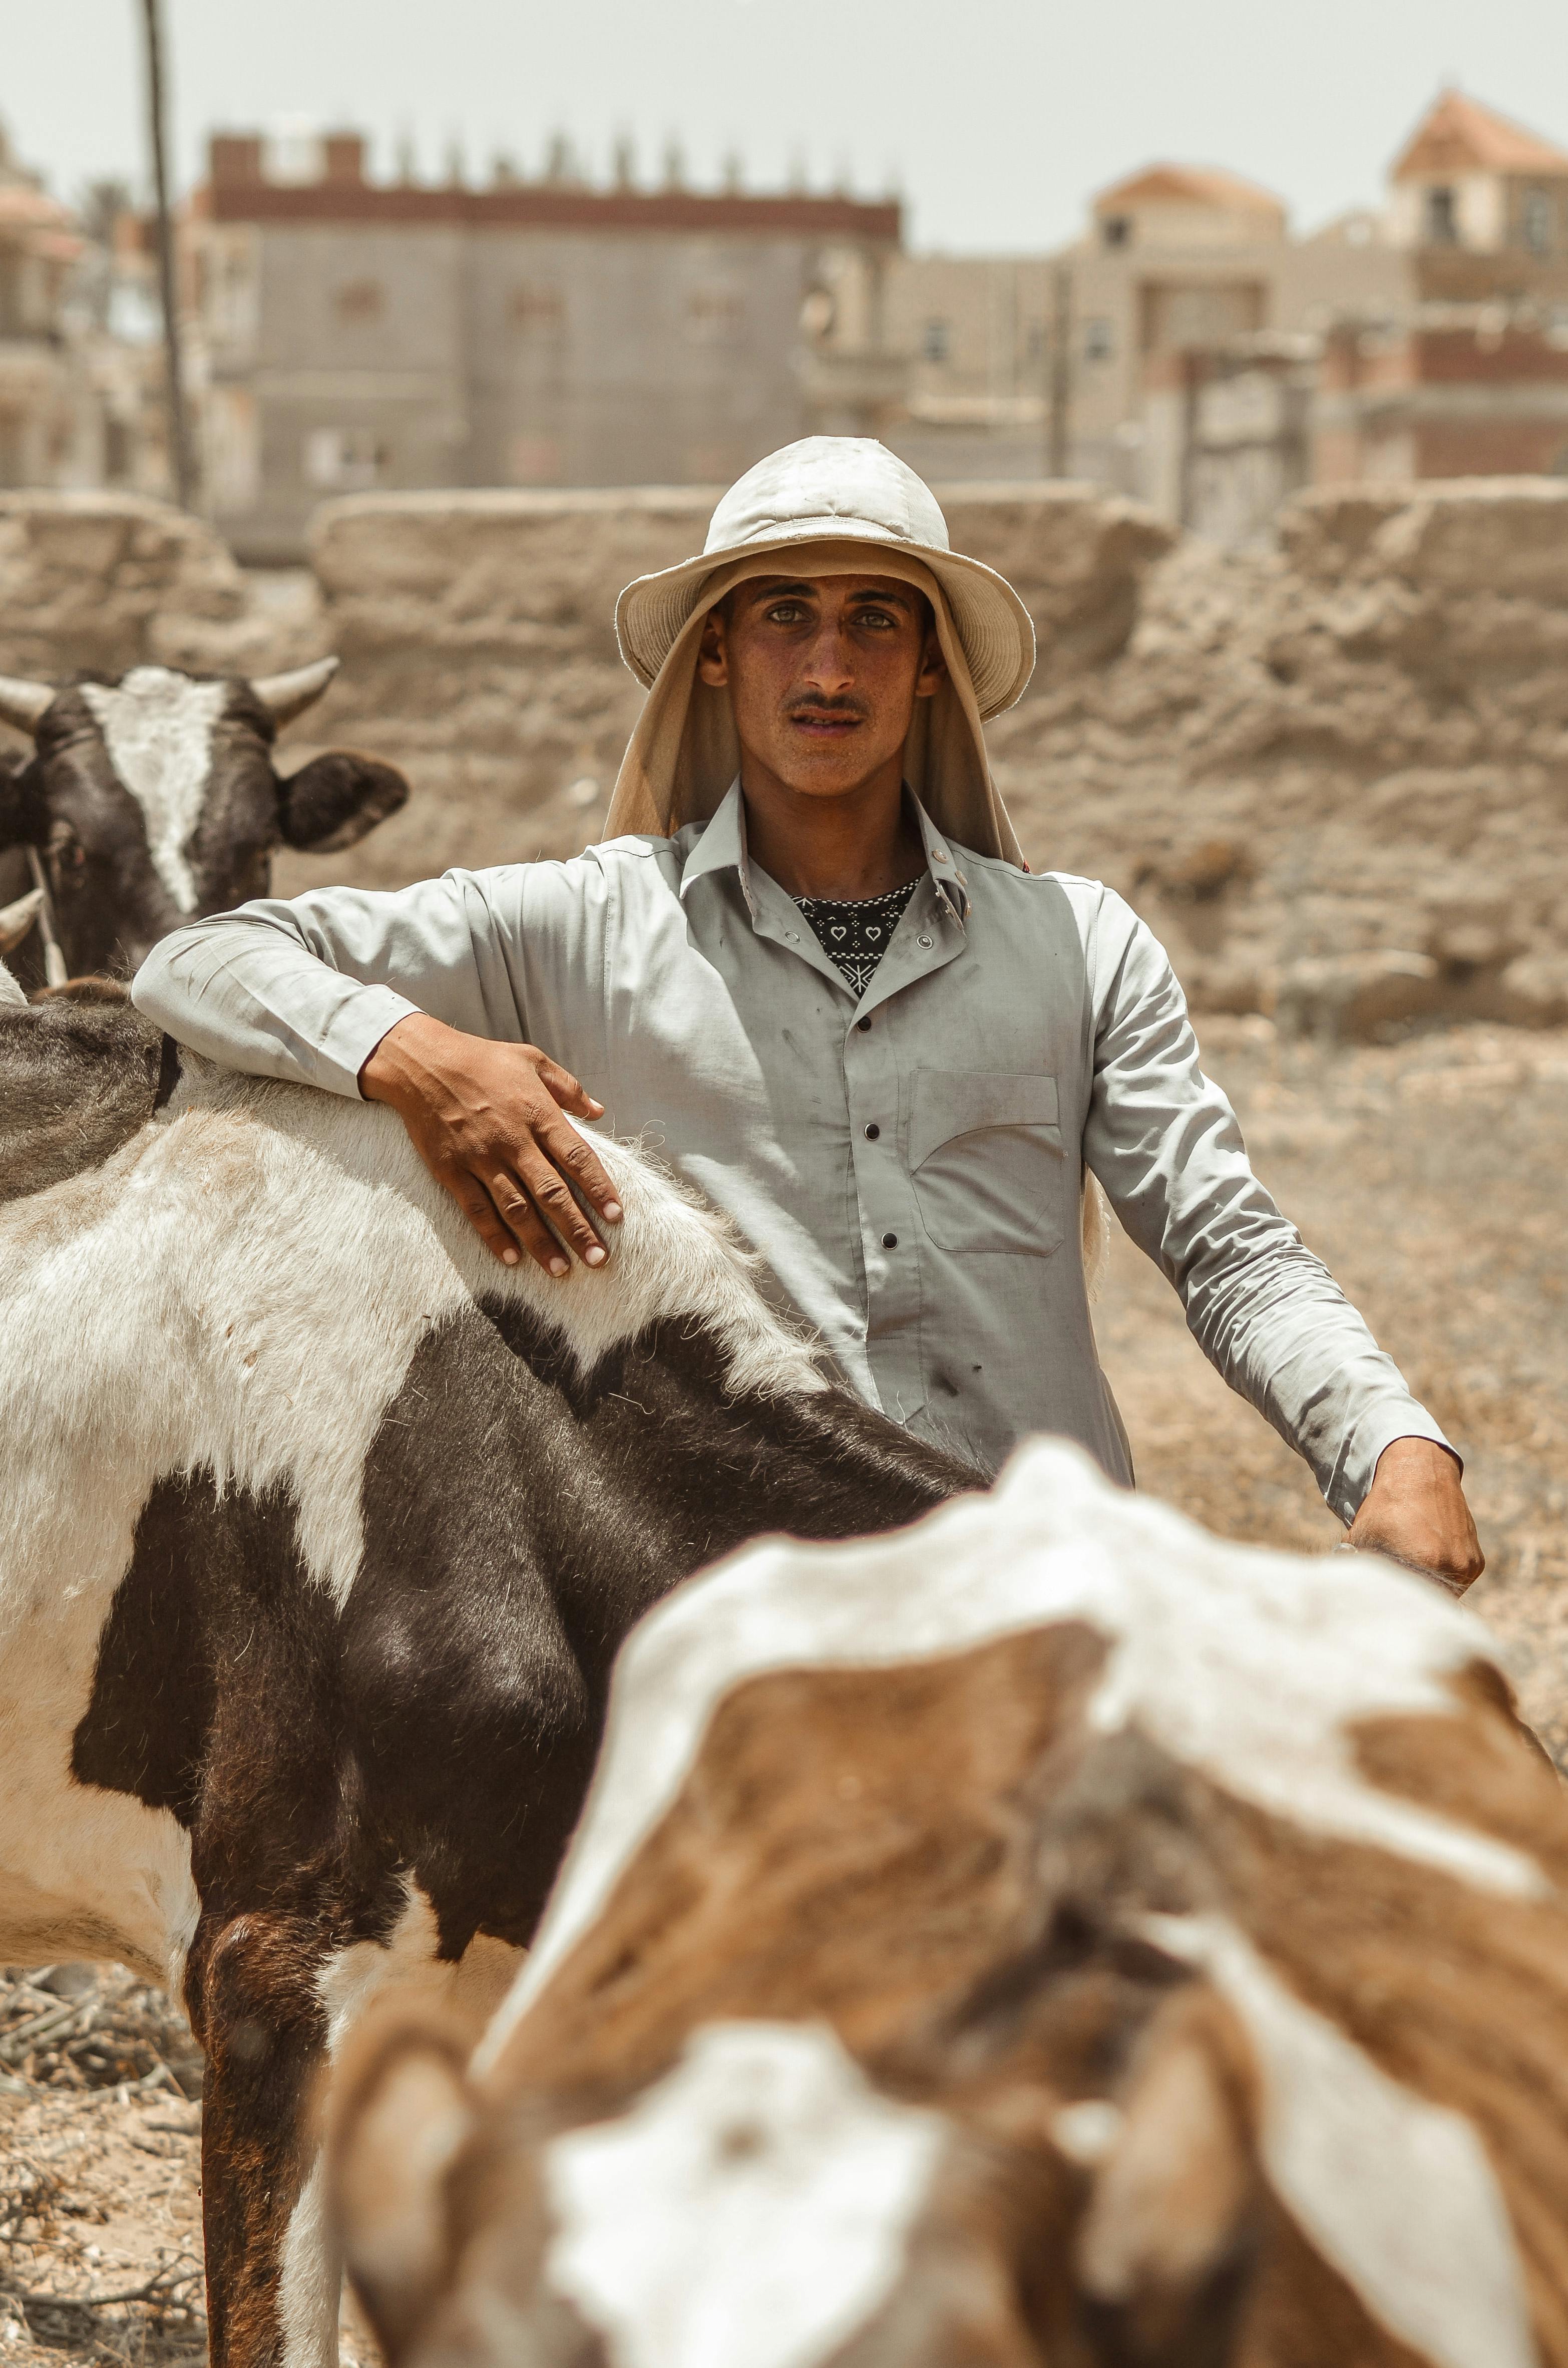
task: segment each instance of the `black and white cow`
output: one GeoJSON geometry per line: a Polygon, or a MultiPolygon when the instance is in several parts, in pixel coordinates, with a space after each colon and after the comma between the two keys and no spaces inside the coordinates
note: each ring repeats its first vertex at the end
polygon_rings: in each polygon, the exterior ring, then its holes
{"type": "MultiPolygon", "coordinates": [[[[324,852],[351,846],[405,802],[408,785],[394,768],[355,752],[326,751],[285,779],[274,768],[276,733],[323,695],[338,663],[328,657],[290,673],[258,679],[206,678],[148,664],[112,680],[84,676],[63,687],[0,676],[0,720],[34,739],[31,757],[0,757],[0,851],[35,849],[48,879],[66,970],[71,975],[135,969],[159,938],[194,918],[268,893],[271,855],[278,846],[324,852]]],[[[21,871],[10,884],[13,935],[31,921],[39,895],[21,871]]],[[[44,961],[37,934],[20,940],[14,961],[25,984],[43,983],[44,961]]]]}
{"type": "Polygon", "coordinates": [[[614,1652],[636,1618],[681,1577],[760,1531],[830,1538],[902,1524],[976,1477],[824,1382],[806,1347],[769,1312],[723,1227],[625,1146],[600,1144],[626,1212],[608,1266],[560,1281],[492,1261],[384,1110],[200,1069],[172,1076],[163,1042],[129,1005],[0,1004],[0,1063],[14,1196],[0,1206],[0,1960],[117,1958],[182,1990],[208,2057],[202,2157],[213,2359],[306,2368],[334,2355],[337,2283],[320,2233],[320,2185],[300,2117],[311,2081],[369,1999],[393,1979],[491,2004],[531,1936],[593,1765],[614,1652]],[[74,1166],[61,1111],[89,1098],[74,1166]]]}

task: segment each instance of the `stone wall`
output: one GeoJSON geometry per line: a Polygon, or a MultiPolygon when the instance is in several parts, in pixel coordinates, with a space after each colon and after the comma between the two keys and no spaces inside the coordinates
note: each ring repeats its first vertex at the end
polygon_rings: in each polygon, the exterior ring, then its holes
{"type": "Polygon", "coordinates": [[[138,663],[166,658],[169,638],[199,642],[203,631],[240,626],[249,606],[245,579],[212,529],[165,504],[129,493],[0,493],[0,671],[50,680],[86,668],[117,674],[138,663]]]}
{"type": "MultiPolygon", "coordinates": [[[[1568,483],[1483,480],[1311,493],[1287,512],[1279,553],[1243,557],[1171,540],[1145,510],[1082,487],[962,486],[946,499],[954,541],[1016,581],[1040,632],[1041,665],[1026,700],[990,728],[994,762],[1032,862],[1102,876],[1131,897],[1167,942],[1199,1008],[1275,1011],[1290,1026],[1359,1035],[1437,1013],[1549,1024],[1568,1019],[1568,483]]],[[[217,670],[256,671],[335,647],[345,665],[332,693],[294,732],[295,753],[332,742],[365,746],[404,766],[415,788],[405,813],[347,855],[278,860],[281,892],[335,876],[385,886],[443,866],[571,853],[595,836],[642,693],[619,662],[609,618],[620,585],[700,545],[708,497],[685,490],[362,496],[327,506],[315,523],[314,579],[243,578],[209,529],[150,503],[115,497],[6,496],[0,508],[0,668],[52,675],[153,658],[217,670]]]]}
{"type": "Polygon", "coordinates": [[[1568,484],[1529,478],[1312,492],[1287,512],[1278,556],[1228,559],[1196,542],[1174,550],[1146,578],[1134,633],[1110,664],[1043,684],[993,729],[994,760],[1032,860],[1104,876],[1131,896],[1168,944],[1199,1007],[1278,1011],[1289,1023],[1357,1034],[1431,1012],[1549,1024],[1568,1018],[1568,484]]]}

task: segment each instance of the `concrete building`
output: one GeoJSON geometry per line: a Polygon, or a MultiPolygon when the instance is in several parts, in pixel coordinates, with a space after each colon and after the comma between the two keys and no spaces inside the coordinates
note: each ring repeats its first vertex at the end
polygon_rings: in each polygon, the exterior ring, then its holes
{"type": "Polygon", "coordinates": [[[885,307],[888,346],[904,359],[904,417],[890,431],[889,441],[921,473],[943,482],[969,479],[1028,479],[1050,473],[1051,340],[1054,284],[1051,262],[1045,256],[992,257],[901,255],[888,268],[885,307]]]}
{"type": "Polygon", "coordinates": [[[873,433],[900,400],[903,378],[886,350],[881,286],[900,238],[900,208],[838,196],[699,194],[681,187],[588,188],[562,158],[553,179],[525,184],[502,168],[488,188],[369,182],[361,138],[347,132],[286,147],[250,134],[212,139],[208,180],[190,206],[187,242],[199,354],[206,508],[243,556],[263,561],[297,556],[311,511],[324,496],[354,489],[727,482],[767,450],[813,429],[873,433]]]}
{"type": "Polygon", "coordinates": [[[1387,233],[1391,244],[1407,250],[1451,250],[1551,263],[1568,255],[1568,153],[1455,89],[1446,90],[1415,131],[1391,170],[1387,233]]]}
{"type": "Polygon", "coordinates": [[[902,257],[890,273],[888,307],[892,336],[913,353],[908,423],[893,439],[939,476],[1033,474],[1046,469],[1142,495],[1165,462],[1145,461],[1146,405],[1152,392],[1170,393],[1174,358],[1261,335],[1290,337],[1324,327],[1343,306],[1381,316],[1397,304],[1407,277],[1405,261],[1384,242],[1375,216],[1351,213],[1307,240],[1290,238],[1284,204],[1271,193],[1221,170],[1157,163],[1108,188],[1092,200],[1084,235],[1052,256],[1015,259],[902,257]]]}
{"type": "Polygon", "coordinates": [[[1442,94],[1392,165],[1384,235],[1407,266],[1403,301],[1385,317],[1369,319],[1346,306],[1328,333],[1313,404],[1314,478],[1321,482],[1568,472],[1568,153],[1452,89],[1442,94]]]}
{"type": "Polygon", "coordinates": [[[60,487],[102,481],[102,424],[79,338],[68,334],[67,299],[85,244],[67,209],[48,195],[40,178],[21,166],[0,129],[0,489],[60,487]]]}
{"type": "Polygon", "coordinates": [[[1092,233],[1069,257],[1077,347],[1072,361],[1070,447],[1075,470],[1141,492],[1166,519],[1235,548],[1267,545],[1280,502],[1306,483],[1568,472],[1568,154],[1452,90],[1437,101],[1391,167],[1388,202],[1381,215],[1348,215],[1311,240],[1290,241],[1278,204],[1221,176],[1154,168],[1095,201],[1092,233]]]}

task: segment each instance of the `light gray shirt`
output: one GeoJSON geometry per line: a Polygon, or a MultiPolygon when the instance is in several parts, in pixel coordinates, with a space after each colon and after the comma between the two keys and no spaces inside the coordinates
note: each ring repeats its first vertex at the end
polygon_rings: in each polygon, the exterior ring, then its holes
{"type": "Polygon", "coordinates": [[[1220,1371],[1308,1461],[1334,1510],[1353,1517],[1385,1445],[1403,1434],[1443,1438],[1320,1263],[1253,1175],[1231,1105],[1200,1068],[1198,1047],[1168,957],[1127,904],[1096,882],[1018,869],[949,845],[918,807],[926,867],[863,999],[858,1002],[792,899],[748,860],[738,785],[707,825],[602,844],[574,860],[459,871],[391,894],[338,889],[251,904],[165,938],[135,979],[134,1002],[176,1038],[229,1066],[357,1096],[358,1070],[387,1030],[416,1008],[487,1039],[534,1042],[574,1070],[606,1105],[608,1128],[646,1141],[736,1224],[863,1399],[992,1469],[1031,1430],[1078,1440],[1115,1478],[1131,1477],[1125,1435],[1097,1358],[1079,1245],[1083,1164],[1099,1178],[1122,1224],[1179,1292],[1192,1333],[1220,1371]]]}

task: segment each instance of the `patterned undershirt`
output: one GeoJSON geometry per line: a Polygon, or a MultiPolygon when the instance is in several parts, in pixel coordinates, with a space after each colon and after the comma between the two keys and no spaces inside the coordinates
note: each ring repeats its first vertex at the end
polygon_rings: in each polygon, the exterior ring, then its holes
{"type": "Polygon", "coordinates": [[[801,897],[795,900],[822,945],[858,998],[862,997],[918,883],[918,876],[902,886],[871,898],[845,901],[801,897]]]}

